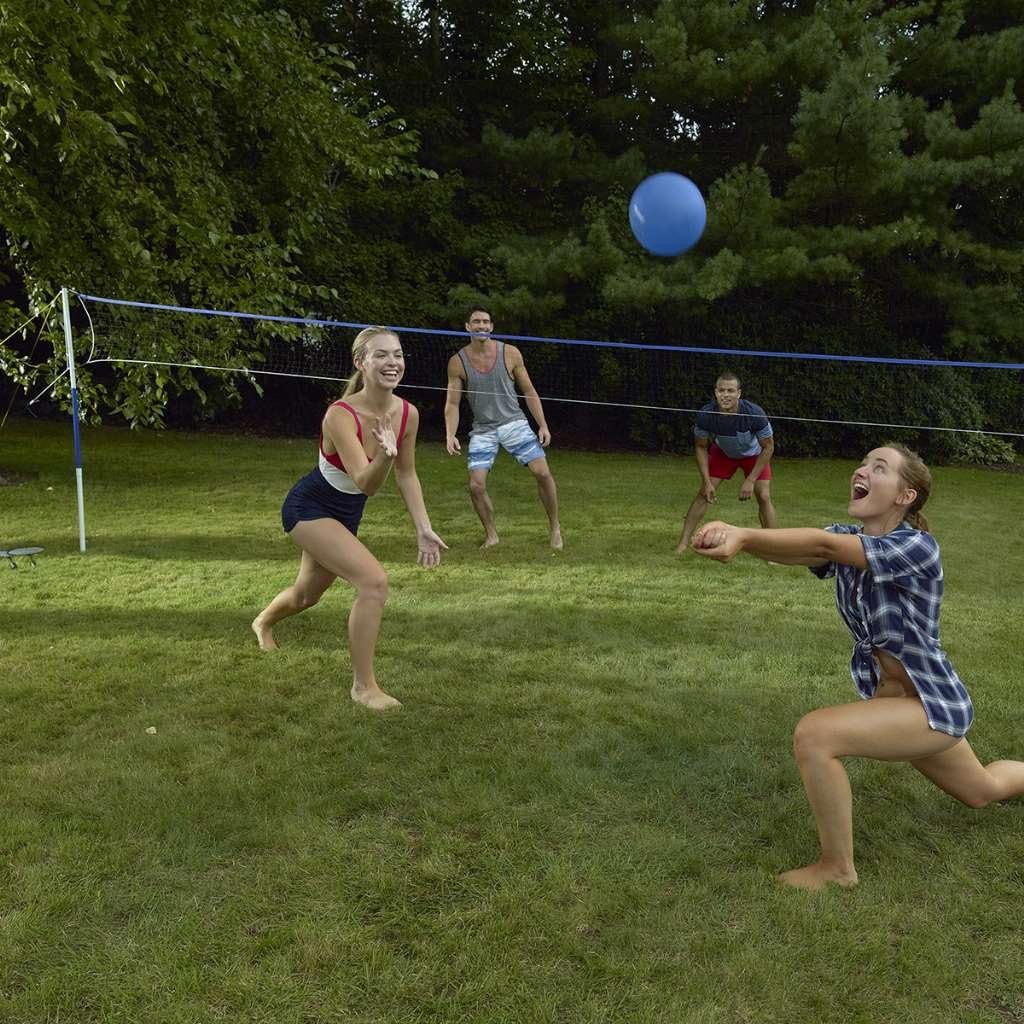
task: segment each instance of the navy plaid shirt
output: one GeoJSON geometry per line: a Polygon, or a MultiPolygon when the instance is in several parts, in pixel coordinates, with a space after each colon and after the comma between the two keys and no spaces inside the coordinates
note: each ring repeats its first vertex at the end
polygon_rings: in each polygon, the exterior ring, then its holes
{"type": "Polygon", "coordinates": [[[836,602],[839,611],[855,640],[850,672],[862,698],[872,698],[878,685],[879,669],[872,652],[875,647],[890,654],[901,662],[919,695],[931,728],[955,736],[964,736],[973,721],[973,707],[968,692],[944,653],[938,637],[940,608],[944,584],[938,544],[932,535],[903,524],[881,537],[863,535],[863,526],[834,524],[826,529],[832,533],[860,535],[868,564],[867,570],[835,563],[810,568],[819,578],[836,578],[836,602]]]}

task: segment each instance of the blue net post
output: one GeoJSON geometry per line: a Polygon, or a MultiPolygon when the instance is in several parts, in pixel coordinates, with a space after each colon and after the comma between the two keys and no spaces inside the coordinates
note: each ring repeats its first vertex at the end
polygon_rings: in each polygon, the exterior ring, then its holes
{"type": "Polygon", "coordinates": [[[85,552],[86,546],[82,458],[80,434],[80,410],[71,327],[68,290],[65,286],[61,291],[63,322],[72,406],[72,418],[77,500],[80,552],[85,552]]]}

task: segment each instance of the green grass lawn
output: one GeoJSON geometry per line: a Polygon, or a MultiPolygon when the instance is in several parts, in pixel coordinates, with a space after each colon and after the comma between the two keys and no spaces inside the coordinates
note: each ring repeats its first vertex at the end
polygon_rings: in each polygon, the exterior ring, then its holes
{"type": "MultiPolygon", "coordinates": [[[[816,856],[816,838],[790,750],[792,727],[807,709],[857,698],[847,670],[851,644],[834,608],[832,584],[746,558],[725,566],[671,553],[698,477],[691,459],[553,451],[567,550],[551,553],[533,482],[504,455],[491,475],[501,546],[483,553],[461,461],[426,443],[417,459],[431,517],[452,550],[434,573],[416,568],[414,534],[392,482],[369,504],[361,535],[389,571],[392,586],[378,653],[378,678],[406,707],[381,717],[351,704],[344,627],[351,592],[340,583],[313,609],[276,627],[281,652],[260,654],[248,623],[293,576],[298,555],[280,528],[279,505],[289,485],[312,465],[316,442],[91,428],[83,431],[89,552],[79,555],[69,426],[16,420],[0,431],[0,466],[31,479],[0,490],[0,546],[43,544],[38,568],[0,569],[0,781],[0,1021],[15,1022],[628,1022],[992,1022],[1023,1022],[1024,806],[1012,803],[977,812],[958,805],[905,766],[851,761],[860,887],[813,895],[778,888],[773,875],[816,856]]],[[[971,739],[982,760],[1022,755],[1024,557],[1019,532],[1022,476],[939,467],[928,515],[942,545],[947,579],[943,641],[977,704],[971,739]]],[[[843,522],[851,463],[777,460],[774,490],[781,526],[843,522]]],[[[724,485],[716,515],[755,525],[755,503],[738,504],[736,482],[724,485]]]]}

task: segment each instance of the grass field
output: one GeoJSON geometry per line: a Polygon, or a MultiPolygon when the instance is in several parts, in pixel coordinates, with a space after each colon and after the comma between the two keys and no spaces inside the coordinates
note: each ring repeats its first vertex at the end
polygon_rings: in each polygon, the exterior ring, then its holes
{"type": "MultiPolygon", "coordinates": [[[[369,504],[361,535],[391,573],[378,661],[380,682],[406,706],[385,717],[351,705],[343,634],[350,592],[339,583],[316,608],[277,626],[280,653],[260,654],[248,622],[293,575],[297,557],[277,515],[286,488],[313,463],[314,442],[89,428],[84,433],[89,553],[78,554],[69,426],[15,420],[0,431],[0,466],[29,479],[0,490],[0,544],[43,544],[38,568],[0,569],[0,759],[4,809],[0,833],[0,1021],[21,1022],[388,1022],[866,1022],[1024,1022],[1020,919],[1024,896],[1024,806],[1012,803],[974,812],[944,796],[906,766],[851,761],[860,887],[812,895],[778,888],[773,875],[816,856],[814,829],[790,752],[792,727],[807,709],[856,698],[847,670],[850,643],[833,605],[832,587],[804,571],[743,559],[726,566],[671,554],[697,475],[690,459],[553,451],[567,547],[559,556],[546,549],[543,516],[529,477],[503,456],[491,478],[502,545],[482,553],[460,461],[424,444],[418,462],[432,521],[452,549],[436,572],[417,569],[412,531],[393,483],[369,504]]],[[[947,579],[943,641],[977,704],[971,739],[982,759],[1022,755],[1024,551],[1019,540],[1022,476],[940,467],[928,515],[942,546],[947,579]]],[[[774,490],[782,526],[843,521],[851,463],[777,460],[774,490]]],[[[735,502],[736,482],[724,486],[717,515],[753,525],[757,508],[735,502]]]]}

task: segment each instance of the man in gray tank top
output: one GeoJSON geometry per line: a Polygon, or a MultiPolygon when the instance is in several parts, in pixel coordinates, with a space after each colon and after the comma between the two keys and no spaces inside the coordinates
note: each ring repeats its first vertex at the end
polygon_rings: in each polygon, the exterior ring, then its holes
{"type": "Polygon", "coordinates": [[[487,475],[501,446],[529,469],[537,480],[539,496],[547,514],[551,547],[559,551],[563,545],[559,522],[556,484],[548,466],[544,449],[551,441],[541,401],[528,375],[522,355],[518,348],[491,337],[493,322],[487,310],[475,306],[469,313],[465,326],[471,342],[450,358],[447,373],[447,397],[444,411],[448,452],[453,455],[462,451],[457,435],[461,399],[464,392],[474,415],[468,446],[469,489],[474,507],[485,529],[484,548],[498,544],[491,499],[486,488],[487,475]],[[519,404],[518,387],[537,426],[537,435],[531,429],[519,404]]]}

